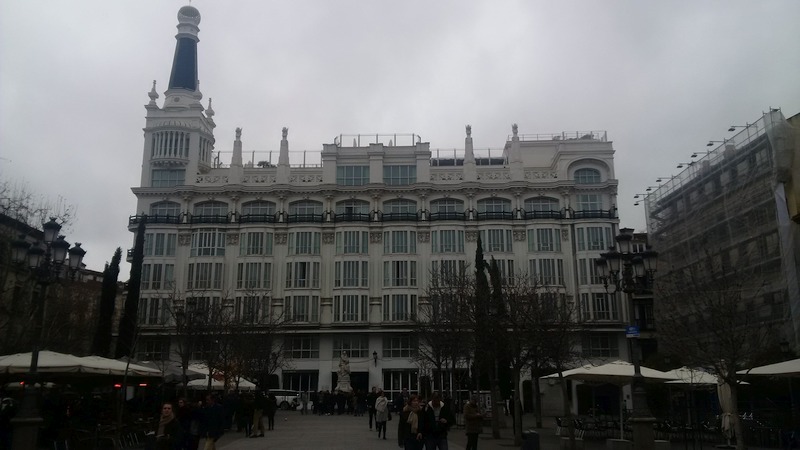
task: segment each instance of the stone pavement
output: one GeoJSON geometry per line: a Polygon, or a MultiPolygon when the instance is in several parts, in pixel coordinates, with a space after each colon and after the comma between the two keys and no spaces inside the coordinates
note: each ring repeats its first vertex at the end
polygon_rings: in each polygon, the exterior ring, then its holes
{"type": "MultiPolygon", "coordinates": [[[[227,432],[217,444],[219,450],[382,450],[398,450],[397,437],[397,416],[393,414],[393,420],[388,423],[387,440],[378,439],[376,432],[369,429],[367,416],[357,417],[346,415],[323,416],[311,415],[302,416],[297,411],[277,411],[275,430],[265,432],[266,438],[245,438],[243,433],[227,432]]],[[[479,450],[510,450],[520,448],[513,445],[512,432],[510,428],[501,430],[502,438],[498,440],[491,439],[491,430],[484,426],[484,433],[480,435],[479,450]]],[[[553,418],[545,418],[545,428],[540,430],[540,449],[545,450],[559,450],[559,440],[555,435],[553,418]]],[[[464,450],[466,438],[463,428],[454,428],[449,434],[449,450],[464,450]]],[[[605,440],[586,441],[585,450],[600,450],[606,448],[605,440]]],[[[671,447],[672,450],[692,448],[692,443],[674,442],[671,447]]],[[[533,415],[528,414],[523,417],[525,427],[533,426],[533,415]]],[[[702,448],[713,449],[714,445],[704,442],[702,448]]]]}

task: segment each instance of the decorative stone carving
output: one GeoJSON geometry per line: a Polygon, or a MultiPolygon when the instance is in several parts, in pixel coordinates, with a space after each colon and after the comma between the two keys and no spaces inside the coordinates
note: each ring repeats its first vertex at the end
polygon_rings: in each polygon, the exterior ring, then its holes
{"type": "Polygon", "coordinates": [[[306,174],[302,175],[293,175],[289,177],[289,183],[322,183],[323,179],[321,174],[306,174]]]}
{"type": "Polygon", "coordinates": [[[465,240],[468,242],[477,242],[479,234],[479,232],[477,231],[466,231],[465,234],[465,240]]]}
{"type": "Polygon", "coordinates": [[[199,184],[209,184],[224,183],[228,183],[228,176],[214,175],[201,175],[196,177],[196,182],[199,184]]]}
{"type": "Polygon", "coordinates": [[[239,244],[239,234],[234,232],[235,233],[226,233],[226,245],[229,245],[234,246],[239,244]]]}
{"type": "Polygon", "coordinates": [[[567,228],[562,228],[561,231],[561,238],[563,242],[564,242],[568,241],[569,237],[569,229],[567,228]]]}
{"type": "Polygon", "coordinates": [[[277,244],[284,245],[287,243],[288,233],[275,233],[275,237],[274,237],[276,245],[277,244]]]}
{"type": "Polygon", "coordinates": [[[526,239],[526,232],[523,230],[518,230],[513,232],[514,240],[517,241],[525,241],[526,239]]]}
{"type": "Polygon", "coordinates": [[[242,177],[243,183],[264,184],[274,184],[276,179],[275,175],[250,175],[242,177]]]}
{"type": "Polygon", "coordinates": [[[331,244],[334,242],[335,238],[335,233],[333,232],[323,232],[322,235],[322,239],[323,243],[327,244],[331,244]]]}
{"type": "Polygon", "coordinates": [[[428,243],[430,240],[430,232],[424,231],[417,233],[418,238],[418,242],[423,243],[428,243]]]}
{"type": "Polygon", "coordinates": [[[435,182],[438,181],[442,182],[451,181],[463,181],[463,176],[462,172],[458,171],[439,172],[435,172],[431,171],[430,180],[435,182]]]}
{"type": "Polygon", "coordinates": [[[526,180],[539,179],[557,179],[558,177],[556,171],[525,171],[524,177],[526,180]]]}
{"type": "Polygon", "coordinates": [[[381,243],[382,241],[382,232],[370,232],[370,243],[381,243]]]}
{"type": "Polygon", "coordinates": [[[180,233],[178,236],[178,242],[179,246],[187,246],[191,244],[191,234],[189,233],[180,233]]]}

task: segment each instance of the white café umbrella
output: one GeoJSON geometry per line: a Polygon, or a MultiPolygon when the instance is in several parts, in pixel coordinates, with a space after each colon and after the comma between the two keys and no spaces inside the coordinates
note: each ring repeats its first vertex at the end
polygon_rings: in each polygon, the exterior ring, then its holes
{"type": "MultiPolygon", "coordinates": [[[[613,384],[620,387],[620,427],[621,439],[624,438],[624,425],[622,421],[623,398],[621,387],[632,383],[635,371],[633,364],[625,361],[617,360],[599,366],[585,365],[577,368],[562,372],[564,378],[600,384],[613,384]]],[[[676,378],[664,372],[642,366],[640,366],[640,373],[646,380],[663,382],[677,379],[676,378]]],[[[558,378],[558,373],[542,377],[545,378],[558,378]]]]}
{"type": "MultiPolygon", "coordinates": [[[[208,388],[208,367],[203,364],[191,364],[188,369],[205,375],[202,378],[194,379],[187,383],[187,388],[195,390],[202,390],[208,388]]],[[[226,390],[221,372],[215,370],[211,382],[211,390],[226,390]]],[[[256,389],[256,385],[253,383],[243,378],[238,378],[238,389],[241,390],[251,391],[256,389]]],[[[228,388],[236,387],[236,380],[232,380],[228,388]]]]}
{"type": "MultiPolygon", "coordinates": [[[[97,356],[79,357],[72,355],[44,350],[39,352],[38,359],[37,372],[45,374],[58,374],[121,375],[125,374],[126,364],[117,360],[97,356]]],[[[31,352],[0,356],[0,373],[11,374],[21,374],[29,372],[31,360],[31,352]]],[[[161,376],[157,370],[132,364],[127,369],[130,376],[161,376]]]]}
{"type": "Polygon", "coordinates": [[[721,430],[727,439],[727,443],[729,447],[734,434],[732,418],[733,414],[733,404],[730,386],[721,380],[717,386],[717,392],[722,413],[721,422],[721,430]]]}
{"type": "Polygon", "coordinates": [[[738,371],[737,374],[750,375],[778,376],[791,377],[800,377],[800,359],[796,359],[757,367],[754,368],[738,371]]]}

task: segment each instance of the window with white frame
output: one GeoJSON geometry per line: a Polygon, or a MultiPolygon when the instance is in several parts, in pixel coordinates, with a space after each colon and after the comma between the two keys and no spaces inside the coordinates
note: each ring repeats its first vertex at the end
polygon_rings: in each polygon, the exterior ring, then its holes
{"type": "Polygon", "coordinates": [[[287,336],[285,339],[285,352],[290,359],[314,359],[319,358],[319,338],[316,336],[287,336]]]}
{"type": "Polygon", "coordinates": [[[146,233],[144,240],[144,256],[175,256],[177,240],[177,233],[146,233]]]}
{"type": "Polygon", "coordinates": [[[168,300],[156,297],[154,298],[139,298],[138,319],[138,323],[142,325],[162,325],[166,324],[169,311],[169,307],[168,300]]]}
{"type": "Polygon", "coordinates": [[[390,200],[383,203],[383,208],[382,212],[385,214],[415,214],[417,211],[417,203],[411,200],[401,199],[396,199],[394,200],[390,200]]]}
{"type": "Polygon", "coordinates": [[[145,290],[150,289],[156,290],[161,289],[170,289],[174,287],[174,264],[148,264],[142,264],[141,283],[141,289],[145,290]]]}
{"type": "Polygon", "coordinates": [[[151,173],[151,187],[171,187],[183,185],[185,184],[185,169],[153,169],[151,173]]]}
{"type": "Polygon", "coordinates": [[[352,186],[358,186],[368,184],[370,179],[369,170],[369,166],[337,166],[336,183],[337,185],[352,186]]]}
{"type": "Polygon", "coordinates": [[[430,202],[431,213],[464,213],[464,202],[459,200],[453,199],[439,199],[430,202]]]}
{"type": "Polygon", "coordinates": [[[284,307],[287,320],[294,322],[318,322],[319,318],[319,309],[320,297],[307,295],[296,295],[284,297],[284,307]]]}
{"type": "Polygon", "coordinates": [[[384,287],[396,287],[417,286],[417,280],[416,261],[384,261],[384,287]]]}
{"type": "Polygon", "coordinates": [[[597,267],[596,259],[590,259],[582,258],[578,260],[579,282],[580,285],[594,285],[603,284],[603,280],[601,278],[601,274],[597,267]]]}
{"type": "Polygon", "coordinates": [[[151,338],[143,338],[136,344],[136,359],[140,361],[162,361],[170,359],[170,352],[169,339],[161,338],[151,338]]]}
{"type": "Polygon", "coordinates": [[[582,339],[582,352],[584,357],[591,358],[600,358],[619,357],[619,345],[615,335],[592,333],[593,334],[584,335],[582,339]]]}
{"type": "Polygon", "coordinates": [[[602,204],[601,196],[598,194],[577,194],[576,197],[576,211],[595,211],[603,209],[602,204]]]}
{"type": "Polygon", "coordinates": [[[150,215],[159,216],[168,216],[175,217],[180,215],[181,211],[181,207],[179,203],[168,201],[162,201],[151,205],[150,210],[150,215]]]}
{"type": "Polygon", "coordinates": [[[193,215],[198,216],[222,216],[227,215],[228,211],[228,206],[226,203],[217,201],[209,201],[205,202],[202,202],[195,205],[193,211],[193,215]]]}
{"type": "Polygon", "coordinates": [[[547,197],[537,197],[535,198],[530,198],[525,200],[524,205],[524,209],[527,211],[545,212],[554,211],[560,211],[560,204],[558,199],[547,197]]]}
{"type": "Polygon", "coordinates": [[[599,170],[590,168],[582,168],[584,169],[579,169],[574,172],[574,178],[575,184],[596,184],[601,182],[601,174],[599,170]]]}
{"type": "Polygon", "coordinates": [[[321,232],[292,232],[288,234],[288,246],[290,255],[308,254],[312,254],[316,255],[320,254],[320,246],[321,232]]]}
{"type": "Polygon", "coordinates": [[[619,312],[617,306],[616,297],[603,292],[604,293],[581,293],[581,309],[583,313],[584,319],[588,320],[603,321],[614,321],[619,320],[619,312]]]}
{"type": "Polygon", "coordinates": [[[416,354],[417,344],[416,340],[411,335],[392,335],[383,337],[383,357],[392,358],[411,358],[416,354]]]}
{"type": "Polygon", "coordinates": [[[416,169],[416,165],[387,165],[383,167],[383,179],[385,185],[407,185],[416,183],[417,179],[416,169]]]}
{"type": "Polygon", "coordinates": [[[611,227],[578,227],[576,231],[579,251],[591,251],[595,250],[604,251],[614,244],[611,235],[611,227]]]}
{"type": "Polygon", "coordinates": [[[241,262],[237,264],[237,289],[261,289],[270,290],[272,278],[272,263],[268,262],[264,263],[256,262],[241,262]]]}
{"type": "Polygon", "coordinates": [[[365,201],[361,200],[350,199],[352,200],[347,200],[336,203],[336,207],[335,211],[337,215],[358,214],[370,214],[370,203],[365,201]]]}
{"type": "Polygon", "coordinates": [[[368,306],[369,298],[367,295],[347,294],[335,295],[333,299],[333,320],[335,323],[356,322],[366,322],[368,319],[368,306]]]}
{"type": "Polygon", "coordinates": [[[465,235],[463,230],[436,230],[431,232],[431,243],[432,253],[464,253],[464,245],[465,235]]]}
{"type": "Polygon", "coordinates": [[[512,231],[509,229],[489,229],[487,230],[480,230],[480,235],[484,251],[488,253],[495,252],[511,252],[513,243],[512,236],[512,231]]]}
{"type": "Polygon", "coordinates": [[[300,201],[294,202],[289,205],[289,214],[294,215],[318,215],[322,214],[323,210],[323,206],[321,202],[314,201],[310,200],[304,200],[300,201]]]}
{"type": "Polygon", "coordinates": [[[190,254],[192,257],[199,256],[225,256],[225,232],[221,229],[199,229],[192,233],[190,254]]]}
{"type": "Polygon", "coordinates": [[[507,199],[499,198],[488,198],[486,199],[482,199],[477,202],[477,208],[478,212],[482,213],[501,212],[511,212],[511,201],[507,199]]]}
{"type": "Polygon", "coordinates": [[[242,216],[274,216],[276,211],[276,204],[272,202],[266,201],[250,201],[242,204],[242,216]]]}
{"type": "MultiPolygon", "coordinates": [[[[495,259],[499,269],[501,278],[501,282],[504,284],[514,284],[515,270],[515,263],[513,259],[495,259]]],[[[488,260],[487,263],[491,263],[488,260]]]]}
{"type": "Polygon", "coordinates": [[[417,300],[417,296],[410,294],[389,294],[383,296],[383,322],[402,321],[407,321],[416,316],[417,300]]]}
{"type": "Polygon", "coordinates": [[[561,248],[560,233],[558,229],[548,228],[542,228],[544,229],[527,230],[528,252],[560,252],[561,248]]]}
{"type": "Polygon", "coordinates": [[[223,267],[223,263],[200,262],[188,264],[187,290],[222,289],[223,267]]]}
{"type": "Polygon", "coordinates": [[[253,231],[241,233],[239,242],[240,246],[239,253],[240,256],[252,256],[273,255],[274,234],[269,232],[253,231]]]}
{"type": "Polygon", "coordinates": [[[541,259],[531,259],[529,262],[529,272],[532,282],[542,285],[551,286],[561,286],[565,285],[564,276],[563,260],[558,258],[543,258],[541,259]]]}
{"type": "Polygon", "coordinates": [[[431,263],[431,275],[439,278],[440,282],[445,280],[450,281],[462,279],[462,278],[466,273],[467,262],[463,260],[433,260],[431,263]]]}
{"type": "Polygon", "coordinates": [[[235,301],[234,310],[235,320],[246,323],[257,323],[268,314],[269,308],[269,301],[268,297],[256,296],[236,296],[235,301]]]}
{"type": "Polygon", "coordinates": [[[320,282],[320,262],[312,261],[296,261],[286,263],[286,288],[319,288],[320,282]]]}
{"type": "Polygon", "coordinates": [[[417,233],[414,231],[385,231],[383,237],[385,254],[400,253],[416,253],[416,247],[417,233]]]}
{"type": "Polygon", "coordinates": [[[367,336],[363,335],[352,335],[346,336],[337,337],[333,340],[332,357],[334,360],[338,359],[343,352],[347,352],[350,358],[367,358],[370,356],[369,347],[369,341],[367,336]]]}
{"type": "Polygon", "coordinates": [[[369,234],[367,231],[345,231],[341,232],[336,232],[335,236],[336,250],[336,254],[368,254],[369,234]]]}
{"type": "Polygon", "coordinates": [[[336,261],[334,264],[334,287],[368,287],[368,261],[336,261]]]}

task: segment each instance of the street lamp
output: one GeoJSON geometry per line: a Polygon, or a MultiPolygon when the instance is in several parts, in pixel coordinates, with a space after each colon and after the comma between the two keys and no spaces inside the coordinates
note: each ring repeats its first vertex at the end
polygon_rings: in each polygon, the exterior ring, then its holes
{"type": "Polygon", "coordinates": [[[39,415],[36,387],[38,380],[38,361],[44,317],[44,310],[48,286],[69,275],[72,279],[79,269],[86,251],[81,248],[81,244],[77,242],[73,248],[59,233],[62,227],[52,216],[49,222],[43,224],[43,249],[39,243],[32,245],[24,239],[24,235],[12,243],[12,260],[20,266],[25,265],[30,269],[32,278],[40,287],[33,299],[33,314],[34,322],[32,338],[31,362],[24,389],[23,401],[18,415],[12,421],[14,428],[12,449],[21,450],[37,448],[38,429],[43,420],[39,415]]]}
{"type": "MultiPolygon", "coordinates": [[[[792,377],[787,377],[789,385],[790,406],[791,426],[794,427],[798,426],[797,419],[796,406],[793,391],[792,381],[792,377]]],[[[782,353],[785,359],[789,359],[791,350],[789,342],[784,339],[779,344],[781,353],[782,353]]]]}
{"type": "Polygon", "coordinates": [[[602,253],[596,262],[599,273],[607,293],[614,295],[619,291],[629,295],[631,316],[630,320],[633,333],[631,349],[634,372],[632,383],[633,414],[630,420],[632,425],[634,448],[638,450],[653,449],[655,437],[653,426],[655,421],[647,405],[647,396],[644,387],[644,379],[641,373],[641,353],[638,335],[638,325],[635,317],[636,303],[633,294],[645,291],[650,288],[655,271],[658,254],[647,245],[644,251],[634,251],[633,242],[633,229],[623,227],[615,239],[618,245],[610,247],[608,252],[602,253]]]}
{"type": "Polygon", "coordinates": [[[377,367],[378,357],[378,355],[377,351],[373,351],[373,354],[372,354],[374,362],[375,367],[377,367]]]}

